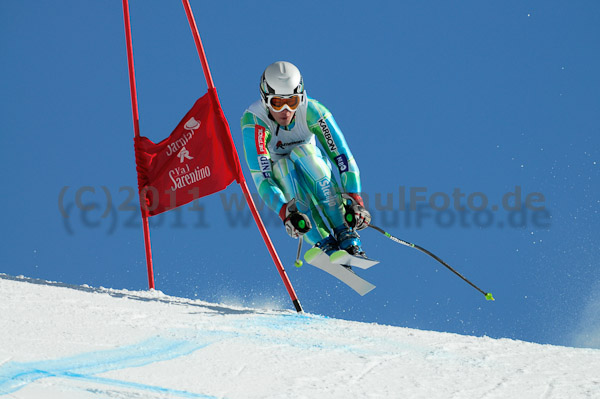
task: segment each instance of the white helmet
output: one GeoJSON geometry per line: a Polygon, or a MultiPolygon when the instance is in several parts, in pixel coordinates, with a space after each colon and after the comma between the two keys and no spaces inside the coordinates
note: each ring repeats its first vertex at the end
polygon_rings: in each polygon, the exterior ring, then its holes
{"type": "Polygon", "coordinates": [[[299,94],[303,102],[305,97],[303,80],[299,70],[296,66],[291,63],[284,61],[278,61],[268,66],[262,75],[260,83],[260,92],[263,103],[266,107],[269,101],[268,96],[273,95],[290,96],[299,94]]]}

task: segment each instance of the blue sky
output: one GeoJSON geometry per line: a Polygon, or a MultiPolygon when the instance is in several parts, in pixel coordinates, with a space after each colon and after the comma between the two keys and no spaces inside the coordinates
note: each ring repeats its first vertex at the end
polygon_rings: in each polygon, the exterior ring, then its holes
{"type": "MultiPolygon", "coordinates": [[[[239,155],[243,158],[239,120],[246,106],[258,98],[258,80],[264,68],[275,60],[290,60],[301,69],[309,95],[320,100],[333,112],[358,162],[375,222],[399,237],[428,248],[498,299],[493,304],[429,257],[390,241],[371,229],[362,235],[366,252],[382,264],[360,274],[378,287],[364,298],[308,264],[294,269],[296,241],[289,239],[274,214],[265,214],[265,221],[305,311],[335,317],[384,324],[565,345],[597,346],[600,333],[599,306],[600,138],[600,57],[598,53],[600,5],[595,1],[421,2],[330,2],[237,4],[191,1],[211,70],[239,155]],[[502,206],[502,197],[516,192],[518,186],[523,200],[534,192],[538,201],[511,212],[502,206]],[[418,211],[400,211],[400,204],[409,202],[411,190],[426,199],[414,201],[418,211]],[[455,189],[460,193],[465,212],[456,211],[452,202],[455,189]],[[475,212],[484,195],[489,204],[485,211],[475,212]],[[439,208],[450,199],[449,209],[435,211],[428,202],[439,208]],[[393,209],[383,210],[390,195],[393,209]]],[[[26,5],[18,2],[0,2],[0,37],[2,88],[0,163],[4,176],[1,272],[79,284],[139,290],[147,288],[142,232],[138,218],[133,138],[121,1],[41,1],[26,5]],[[85,211],[80,205],[96,206],[85,211]]],[[[240,188],[234,185],[221,193],[153,219],[151,231],[157,288],[171,295],[257,306],[292,307],[278,274],[246,209],[235,211],[242,198],[240,188]]],[[[167,136],[207,87],[181,3],[134,0],[130,1],[141,132],[156,142],[167,136]]]]}

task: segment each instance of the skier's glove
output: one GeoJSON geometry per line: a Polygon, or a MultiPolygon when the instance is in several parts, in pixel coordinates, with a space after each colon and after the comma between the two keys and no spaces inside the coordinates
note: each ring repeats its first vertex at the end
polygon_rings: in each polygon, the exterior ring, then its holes
{"type": "Polygon", "coordinates": [[[286,231],[292,238],[297,238],[309,231],[312,227],[308,216],[298,211],[295,200],[293,199],[283,206],[279,213],[280,218],[282,219],[286,229],[286,231]]]}
{"type": "Polygon", "coordinates": [[[350,228],[354,228],[358,231],[368,227],[371,221],[371,216],[368,210],[364,206],[363,200],[359,194],[355,193],[346,193],[341,196],[348,202],[345,205],[345,219],[346,223],[350,228]]]}

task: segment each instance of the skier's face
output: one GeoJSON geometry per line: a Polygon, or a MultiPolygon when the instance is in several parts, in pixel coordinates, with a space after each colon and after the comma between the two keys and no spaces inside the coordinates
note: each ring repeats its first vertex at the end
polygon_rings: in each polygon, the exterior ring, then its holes
{"type": "Polygon", "coordinates": [[[290,111],[286,109],[281,110],[283,111],[278,112],[274,112],[270,109],[270,113],[275,121],[281,126],[288,126],[291,122],[295,114],[295,112],[290,111]]]}

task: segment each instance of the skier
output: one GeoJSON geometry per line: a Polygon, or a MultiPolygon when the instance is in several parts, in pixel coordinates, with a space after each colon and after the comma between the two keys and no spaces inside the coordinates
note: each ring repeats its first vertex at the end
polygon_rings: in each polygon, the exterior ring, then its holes
{"type": "Polygon", "coordinates": [[[362,230],[369,225],[371,218],[360,195],[361,189],[359,170],[342,133],[331,114],[321,103],[307,96],[300,71],[292,63],[279,61],[267,66],[260,80],[261,99],[250,105],[243,115],[241,121],[245,157],[260,196],[271,209],[279,214],[289,235],[295,239],[303,235],[305,240],[328,255],[343,250],[352,255],[366,258],[357,230],[362,230]],[[341,189],[332,172],[332,163],[337,167],[341,180],[341,189]],[[320,142],[323,149],[316,147],[316,139],[320,142]]]}

